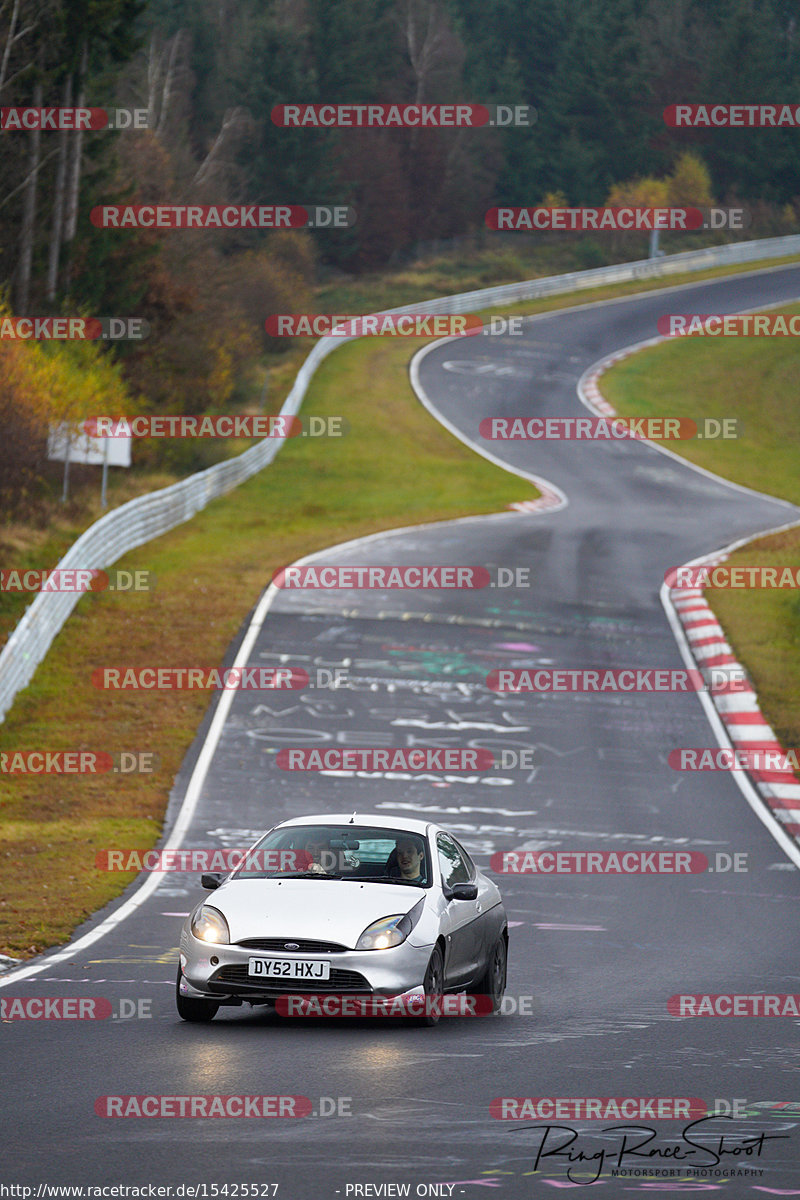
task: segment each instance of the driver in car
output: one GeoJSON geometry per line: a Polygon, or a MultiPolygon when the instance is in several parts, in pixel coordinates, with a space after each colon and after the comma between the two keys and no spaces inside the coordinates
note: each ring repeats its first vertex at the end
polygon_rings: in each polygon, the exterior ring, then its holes
{"type": "Polygon", "coordinates": [[[401,838],[396,843],[396,852],[397,868],[392,873],[409,882],[422,882],[422,866],[424,855],[422,848],[416,841],[410,838],[401,838]]]}
{"type": "Polygon", "coordinates": [[[329,840],[314,832],[305,842],[305,850],[312,860],[304,870],[317,874],[328,874],[336,857],[331,850],[329,840]]]}
{"type": "MultiPolygon", "coordinates": [[[[342,872],[353,871],[359,866],[360,859],[351,851],[346,849],[334,850],[328,837],[323,837],[320,833],[316,832],[310,835],[305,843],[305,850],[311,860],[305,871],[317,874],[333,874],[338,870],[342,872]]],[[[340,846],[344,844],[336,841],[334,845],[340,846]]]]}

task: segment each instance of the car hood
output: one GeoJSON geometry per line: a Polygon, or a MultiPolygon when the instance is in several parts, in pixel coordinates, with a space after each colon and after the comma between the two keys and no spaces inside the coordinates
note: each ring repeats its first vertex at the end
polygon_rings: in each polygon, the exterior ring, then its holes
{"type": "Polygon", "coordinates": [[[330,941],[354,948],[361,933],[373,922],[389,915],[404,914],[428,894],[428,890],[406,885],[380,884],[347,880],[281,879],[230,880],[206,899],[205,903],[220,910],[228,922],[231,943],[253,938],[283,937],[296,940],[302,938],[330,941]]]}

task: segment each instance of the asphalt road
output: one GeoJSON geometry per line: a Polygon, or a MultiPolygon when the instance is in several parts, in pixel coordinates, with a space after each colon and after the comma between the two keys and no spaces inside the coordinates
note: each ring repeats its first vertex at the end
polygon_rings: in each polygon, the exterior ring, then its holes
{"type": "MultiPolygon", "coordinates": [[[[345,671],[344,687],[288,693],[235,693],[181,843],[185,846],[241,846],[281,819],[307,812],[356,811],[424,815],[454,830],[484,868],[494,852],[511,849],[683,849],[746,855],[748,870],[685,876],[503,876],[500,881],[512,925],[508,991],[510,1012],[490,1020],[448,1020],[431,1030],[370,1021],[294,1021],[228,1008],[208,1027],[181,1023],[173,999],[179,917],[201,896],[196,878],[171,874],[132,911],[112,905],[75,935],[105,931],[90,944],[42,959],[34,973],[3,977],[1,996],[102,996],[127,1013],[143,1003],[153,1014],[94,1021],[4,1022],[4,1176],[9,1183],[208,1185],[278,1183],[282,1200],[403,1193],[354,1189],[361,1185],[410,1184],[410,1195],[546,1197],[566,1183],[564,1157],[535,1160],[543,1135],[524,1121],[500,1122],[489,1115],[494,1097],[686,1097],[742,1103],[749,1117],[711,1125],[710,1140],[727,1137],[722,1162],[687,1185],[670,1153],[684,1122],[657,1122],[658,1168],[675,1176],[611,1178],[607,1160],[596,1185],[608,1195],[711,1189],[726,1197],[800,1193],[800,1111],[773,1107],[796,1099],[797,1018],[676,1018],[666,1008],[673,993],[800,993],[796,927],[798,872],[725,771],[677,774],[666,763],[673,747],[715,745],[700,699],[694,694],[497,694],[486,687],[487,672],[502,667],[683,667],[659,597],[664,570],[740,538],[800,518],[800,510],[720,483],[638,442],[493,443],[492,452],[516,469],[546,477],[567,494],[567,507],[536,515],[509,513],[399,532],[318,554],[317,563],[466,565],[529,569],[529,586],[451,591],[282,592],[256,633],[247,662],[345,671]],[[274,761],[281,746],[470,746],[533,751],[533,768],[485,771],[459,778],[285,772],[274,761]],[[337,1115],[277,1120],[108,1119],[94,1114],[98,1096],[153,1094],[303,1095],[337,1115]]],[[[528,322],[521,338],[474,338],[438,345],[419,360],[419,384],[439,414],[476,442],[479,421],[490,415],[586,415],[574,388],[584,370],[603,355],[656,334],[656,317],[667,311],[735,311],[800,296],[800,266],[558,313],[528,322]]],[[[174,786],[169,820],[176,819],[214,714],[209,714],[174,786]]],[[[620,1135],[578,1120],[579,1145],[587,1157],[619,1147],[620,1135]]],[[[573,1167],[584,1184],[599,1173],[597,1158],[573,1167]]]]}

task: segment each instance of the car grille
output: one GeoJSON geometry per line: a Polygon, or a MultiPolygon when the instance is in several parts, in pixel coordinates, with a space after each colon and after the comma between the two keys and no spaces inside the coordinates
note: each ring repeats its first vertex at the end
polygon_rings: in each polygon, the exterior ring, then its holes
{"type": "Polygon", "coordinates": [[[299,953],[326,954],[346,952],[347,947],[339,944],[320,940],[284,937],[282,938],[259,938],[245,939],[235,944],[241,947],[248,949],[286,953],[286,943],[291,941],[297,948],[287,952],[291,954],[299,953]]]}
{"type": "Polygon", "coordinates": [[[216,985],[232,985],[237,989],[246,989],[258,994],[277,993],[303,994],[337,992],[362,992],[371,993],[372,989],[365,978],[358,972],[348,970],[332,968],[329,980],[291,979],[281,978],[257,979],[248,975],[248,964],[231,964],[221,967],[208,981],[207,986],[213,991],[225,991],[225,987],[216,985]]]}

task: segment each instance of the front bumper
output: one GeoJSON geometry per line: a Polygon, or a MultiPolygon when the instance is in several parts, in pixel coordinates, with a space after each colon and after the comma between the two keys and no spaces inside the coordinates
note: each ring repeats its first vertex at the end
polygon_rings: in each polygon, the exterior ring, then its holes
{"type": "Polygon", "coordinates": [[[181,992],[189,997],[239,1000],[270,1001],[288,994],[352,994],[393,996],[417,992],[422,986],[434,945],[412,945],[408,939],[400,945],[387,950],[365,951],[348,950],[326,953],[267,952],[236,944],[214,944],[199,940],[185,928],[180,941],[180,961],[186,987],[182,985],[181,992]],[[292,960],[322,960],[330,963],[330,979],[314,981],[303,978],[265,979],[248,976],[249,958],[292,960]]]}

